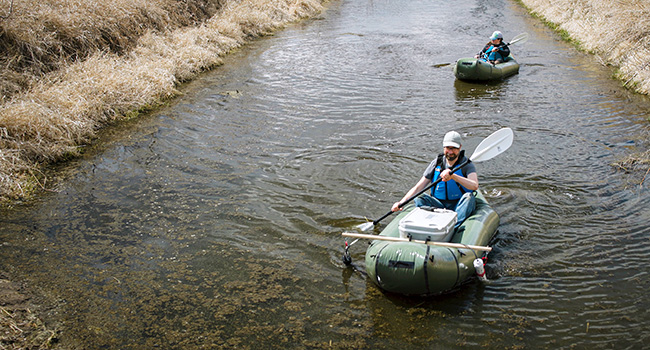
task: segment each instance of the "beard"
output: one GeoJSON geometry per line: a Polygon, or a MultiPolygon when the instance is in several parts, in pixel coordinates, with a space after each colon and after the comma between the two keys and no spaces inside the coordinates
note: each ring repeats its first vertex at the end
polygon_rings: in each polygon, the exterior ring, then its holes
{"type": "Polygon", "coordinates": [[[458,157],[458,155],[456,154],[450,153],[446,153],[445,156],[448,162],[452,162],[456,160],[458,157]]]}

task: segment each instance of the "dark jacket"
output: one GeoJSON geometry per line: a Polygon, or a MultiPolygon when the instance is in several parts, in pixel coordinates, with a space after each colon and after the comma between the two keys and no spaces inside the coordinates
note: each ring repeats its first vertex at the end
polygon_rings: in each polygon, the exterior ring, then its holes
{"type": "MultiPolygon", "coordinates": [[[[498,48],[498,52],[504,59],[504,61],[510,54],[510,50],[507,44],[505,44],[502,40],[501,43],[495,46],[498,48]]],[[[483,58],[486,53],[489,55],[488,50],[494,45],[490,42],[488,42],[479,54],[479,57],[483,58]]]]}

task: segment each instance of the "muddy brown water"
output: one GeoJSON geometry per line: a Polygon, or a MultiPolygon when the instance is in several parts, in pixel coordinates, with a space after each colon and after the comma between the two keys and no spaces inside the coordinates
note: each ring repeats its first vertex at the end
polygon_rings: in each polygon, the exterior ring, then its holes
{"type": "Polygon", "coordinates": [[[335,1],[321,17],[293,26],[227,57],[225,65],[182,87],[183,96],[149,116],[108,129],[85,156],[56,170],[56,192],[43,195],[39,200],[2,213],[0,237],[0,268],[48,299],[51,307],[44,317],[61,331],[59,346],[73,348],[377,348],[382,349],[465,348],[566,348],[637,349],[647,345],[650,315],[648,298],[649,196],[638,176],[626,175],[608,165],[641,146],[638,141],[647,130],[650,105],[648,99],[627,92],[593,56],[576,51],[511,1],[451,1],[335,1]],[[468,154],[489,134],[504,126],[515,130],[515,143],[505,154],[477,165],[482,189],[502,218],[487,266],[489,283],[473,280],[456,292],[437,297],[411,298],[381,293],[362,272],[366,241],[351,247],[355,269],[342,265],[343,231],[382,215],[418,178],[439,149],[443,134],[451,128],[462,132],[468,154]],[[521,73],[497,84],[472,84],[455,81],[448,63],[477,52],[496,27],[508,38],[527,31],[531,39],[511,48],[521,64],[521,73]]]}

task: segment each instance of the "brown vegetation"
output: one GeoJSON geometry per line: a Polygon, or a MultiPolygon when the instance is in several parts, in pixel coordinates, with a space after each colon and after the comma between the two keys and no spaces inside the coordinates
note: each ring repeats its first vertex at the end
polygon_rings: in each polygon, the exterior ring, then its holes
{"type": "Polygon", "coordinates": [[[632,185],[639,186],[644,186],[650,172],[650,150],[631,154],[618,161],[613,164],[616,168],[628,173],[633,172],[637,172],[640,170],[644,172],[642,177],[636,178],[632,181],[632,185]]]}
{"type": "Polygon", "coordinates": [[[57,331],[48,328],[39,317],[29,295],[17,284],[3,278],[4,276],[0,272],[0,349],[46,349],[57,340],[57,331]]]}
{"type": "MultiPolygon", "coordinates": [[[[287,23],[312,15],[322,9],[323,0],[113,0],[103,2],[94,0],[1,0],[0,5],[0,137],[0,202],[29,196],[35,188],[46,187],[42,166],[77,154],[81,146],[89,142],[97,130],[108,123],[134,115],[176,94],[176,85],[220,63],[220,57],[254,37],[267,34],[287,23]]],[[[646,0],[618,0],[592,1],[588,0],[520,0],[531,11],[559,29],[583,48],[593,53],[605,64],[617,67],[619,78],[628,86],[643,94],[650,94],[650,5],[646,0]]]]}
{"type": "MultiPolygon", "coordinates": [[[[0,202],[30,196],[36,187],[44,186],[45,177],[39,173],[43,166],[78,153],[78,148],[92,140],[97,130],[108,123],[130,117],[176,94],[175,86],[220,63],[220,57],[253,38],[270,33],[286,24],[315,14],[322,10],[323,0],[253,0],[25,0],[18,2],[2,0],[0,4],[0,143],[0,202]]],[[[38,306],[21,290],[20,286],[5,279],[0,271],[0,349],[35,349],[50,348],[57,338],[57,331],[45,326],[35,311],[38,306]]]]}
{"type": "Polygon", "coordinates": [[[618,68],[617,77],[623,81],[624,85],[642,94],[650,95],[650,3],[646,0],[605,0],[599,1],[587,0],[519,0],[535,14],[564,32],[582,48],[595,54],[598,59],[604,64],[618,68]]]}
{"type": "Polygon", "coordinates": [[[149,30],[170,31],[181,27],[200,23],[215,14],[223,0],[190,0],[186,2],[170,0],[135,1],[93,1],[48,0],[44,1],[5,1],[0,8],[2,30],[0,40],[0,60],[3,68],[0,72],[0,91],[3,103],[13,95],[30,87],[47,73],[54,71],[72,62],[85,59],[97,51],[104,51],[122,54],[133,48],[139,38],[149,30]]]}
{"type": "Polygon", "coordinates": [[[220,63],[220,57],[252,38],[268,34],[286,24],[319,12],[325,0],[116,0],[103,1],[85,0],[27,0],[14,3],[6,1],[0,3],[0,70],[2,98],[0,102],[0,201],[28,197],[35,188],[45,186],[45,177],[39,172],[42,166],[77,154],[80,146],[90,141],[102,126],[153,106],[176,94],[175,86],[220,63]]]}
{"type": "MultiPolygon", "coordinates": [[[[542,18],[561,32],[567,39],[576,43],[583,49],[593,53],[602,64],[616,67],[616,77],[622,81],[625,86],[641,94],[650,95],[650,2],[646,0],[604,0],[600,1],[588,0],[519,0],[536,15],[542,18]]],[[[626,172],[644,172],[639,184],[643,185],[650,171],[650,150],[633,153],[612,165],[626,172]]]]}

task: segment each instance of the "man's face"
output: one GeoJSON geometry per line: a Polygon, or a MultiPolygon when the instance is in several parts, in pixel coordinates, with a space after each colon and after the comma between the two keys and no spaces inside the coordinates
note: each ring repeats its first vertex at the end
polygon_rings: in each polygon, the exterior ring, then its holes
{"type": "Polygon", "coordinates": [[[457,159],[460,151],[460,148],[450,147],[444,147],[444,154],[446,158],[449,162],[451,162],[457,159]]]}

